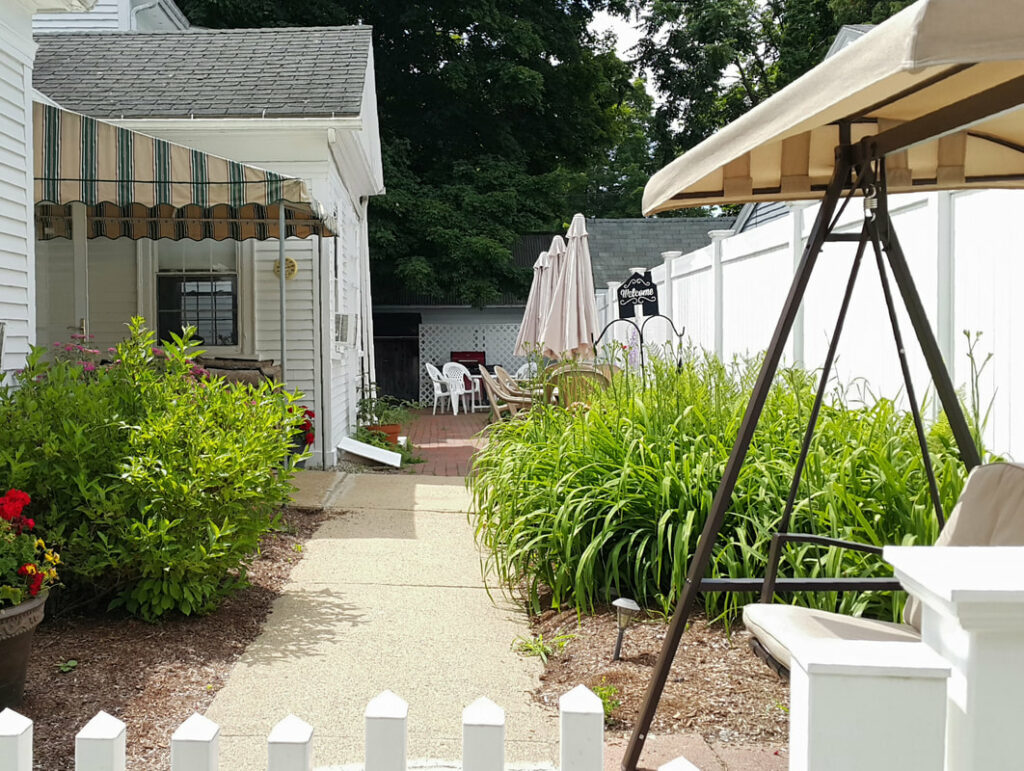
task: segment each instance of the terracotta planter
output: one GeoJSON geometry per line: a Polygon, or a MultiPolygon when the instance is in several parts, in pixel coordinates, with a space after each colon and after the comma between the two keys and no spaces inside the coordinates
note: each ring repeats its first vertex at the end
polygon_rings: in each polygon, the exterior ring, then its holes
{"type": "Polygon", "coordinates": [[[385,439],[389,444],[398,445],[398,438],[401,428],[400,424],[385,424],[383,425],[376,425],[366,426],[367,430],[383,435],[385,439]]]}
{"type": "Polygon", "coordinates": [[[28,663],[31,652],[34,631],[43,618],[46,592],[19,605],[0,610],[0,709],[17,706],[22,700],[28,663]]]}

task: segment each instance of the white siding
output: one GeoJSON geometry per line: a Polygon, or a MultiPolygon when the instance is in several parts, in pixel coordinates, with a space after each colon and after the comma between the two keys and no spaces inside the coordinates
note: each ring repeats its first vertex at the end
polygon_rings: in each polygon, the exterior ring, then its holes
{"type": "Polygon", "coordinates": [[[37,340],[40,345],[46,346],[56,342],[66,342],[76,326],[74,299],[74,271],[73,242],[69,239],[55,239],[36,243],[36,262],[37,340]]]}
{"type": "Polygon", "coordinates": [[[160,5],[140,10],[132,20],[132,9],[148,5],[150,0],[98,0],[91,11],[82,13],[40,13],[33,16],[33,31],[37,33],[93,31],[123,31],[131,29],[146,32],[171,31],[186,28],[188,24],[187,20],[172,0],[164,0],[160,5]]]}
{"type": "Polygon", "coordinates": [[[38,33],[50,32],[93,31],[103,30],[114,31],[127,28],[127,19],[124,26],[121,26],[120,17],[121,0],[98,0],[91,11],[76,13],[42,13],[34,15],[32,23],[34,31],[38,33]]]}
{"type": "Polygon", "coordinates": [[[127,239],[110,240],[98,239],[89,242],[89,330],[92,335],[91,346],[104,352],[126,336],[128,322],[137,312],[136,250],[134,241],[127,239]]]}
{"type": "MultiPolygon", "coordinates": [[[[286,256],[296,260],[298,267],[297,275],[286,283],[286,305],[287,369],[285,380],[291,389],[304,392],[303,404],[313,408],[313,395],[317,386],[315,375],[314,359],[317,354],[314,340],[313,287],[313,261],[316,239],[306,240],[289,239],[286,243],[286,256]]],[[[279,362],[280,358],[279,296],[279,280],[273,269],[278,257],[277,241],[253,242],[255,294],[255,331],[256,351],[259,356],[279,362]]]]}
{"type": "MultiPolygon", "coordinates": [[[[335,192],[333,197],[339,204],[338,225],[341,232],[337,240],[339,251],[336,259],[331,260],[331,272],[337,265],[338,275],[332,274],[331,319],[334,313],[359,314],[359,275],[360,223],[356,212],[342,186],[340,179],[335,177],[331,182],[335,192]]],[[[360,385],[360,363],[358,348],[332,341],[331,348],[331,422],[332,440],[335,446],[345,437],[355,431],[360,385]]]]}
{"type": "Polygon", "coordinates": [[[4,3],[5,14],[0,18],[0,319],[7,323],[3,360],[0,366],[4,371],[21,367],[30,343],[34,341],[34,303],[29,291],[33,281],[32,270],[34,243],[30,229],[33,214],[31,183],[31,122],[30,97],[31,71],[31,30],[29,14],[16,4],[4,3]]]}

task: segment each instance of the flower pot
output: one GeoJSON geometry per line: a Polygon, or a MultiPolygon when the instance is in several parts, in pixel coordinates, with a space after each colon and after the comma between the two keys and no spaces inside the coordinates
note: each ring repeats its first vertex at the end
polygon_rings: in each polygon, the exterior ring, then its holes
{"type": "MultiPolygon", "coordinates": [[[[292,437],[292,442],[291,455],[298,455],[306,452],[307,446],[304,433],[299,433],[292,437]]],[[[294,462],[293,467],[302,469],[305,468],[306,459],[294,462]]]]}
{"type": "Polygon", "coordinates": [[[367,430],[383,435],[385,439],[389,444],[398,445],[398,438],[401,427],[399,424],[385,424],[383,425],[375,425],[367,426],[367,430]]]}
{"type": "Polygon", "coordinates": [[[0,610],[0,709],[17,706],[22,699],[34,632],[43,617],[46,594],[43,593],[18,605],[0,610]]]}

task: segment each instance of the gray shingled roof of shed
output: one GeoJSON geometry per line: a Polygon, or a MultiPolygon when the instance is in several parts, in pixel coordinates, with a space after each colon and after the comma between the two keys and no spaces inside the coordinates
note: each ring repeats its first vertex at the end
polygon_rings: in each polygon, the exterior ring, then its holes
{"type": "Polygon", "coordinates": [[[370,26],[217,30],[196,29],[155,33],[112,32],[52,33],[38,36],[33,85],[65,108],[99,118],[115,118],[356,116],[360,111],[371,40],[370,26]]]}
{"type": "Polygon", "coordinates": [[[699,218],[695,217],[672,217],[659,219],[588,219],[586,223],[595,289],[604,290],[608,281],[620,282],[628,279],[630,267],[652,268],[662,263],[661,252],[680,251],[685,254],[711,244],[708,231],[729,229],[734,221],[732,217],[699,218]]]}

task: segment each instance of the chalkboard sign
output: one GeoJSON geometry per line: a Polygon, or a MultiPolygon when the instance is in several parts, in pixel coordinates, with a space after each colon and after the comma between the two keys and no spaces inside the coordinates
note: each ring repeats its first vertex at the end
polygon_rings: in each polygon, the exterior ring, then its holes
{"type": "Polygon", "coordinates": [[[659,314],[657,286],[652,279],[650,270],[642,274],[635,272],[618,288],[619,318],[631,318],[637,315],[638,305],[640,316],[653,316],[659,314]]]}

